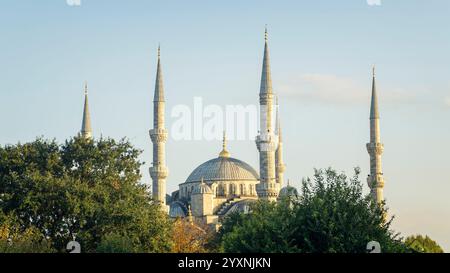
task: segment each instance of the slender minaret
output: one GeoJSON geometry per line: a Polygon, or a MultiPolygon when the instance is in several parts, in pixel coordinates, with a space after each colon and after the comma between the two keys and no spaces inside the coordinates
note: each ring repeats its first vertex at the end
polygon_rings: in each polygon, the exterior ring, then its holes
{"type": "Polygon", "coordinates": [[[88,91],[87,82],[86,81],[84,85],[85,103],[84,101],[83,117],[81,131],[81,136],[86,139],[91,139],[92,137],[92,132],[90,115],[88,101],[88,91]]]}
{"type": "Polygon", "coordinates": [[[162,71],[160,61],[160,47],[158,47],[158,58],[155,90],[153,103],[154,107],[154,117],[153,128],[149,132],[153,145],[153,158],[152,167],[149,169],[152,180],[152,190],[153,198],[161,204],[164,210],[167,210],[166,203],[166,179],[168,175],[168,170],[165,161],[165,144],[168,134],[165,128],[165,123],[164,119],[165,111],[165,106],[163,82],[162,71]]]}
{"type": "Polygon", "coordinates": [[[278,97],[276,97],[276,128],[276,133],[278,137],[278,145],[275,156],[276,170],[276,180],[280,187],[281,188],[283,184],[284,180],[284,172],[286,167],[283,160],[283,148],[282,137],[281,124],[279,110],[278,97]]]}
{"type": "Polygon", "coordinates": [[[378,106],[378,100],[376,90],[375,71],[375,67],[373,67],[372,72],[372,95],[371,99],[370,120],[370,143],[367,143],[367,150],[370,156],[370,174],[367,179],[368,185],[371,190],[371,194],[373,198],[377,203],[381,203],[383,200],[383,193],[384,181],[382,169],[381,156],[384,149],[384,145],[380,141],[379,115],[378,106]]]}
{"type": "Polygon", "coordinates": [[[276,181],[275,166],[275,153],[278,141],[273,129],[272,123],[273,115],[273,96],[268,47],[268,38],[267,27],[265,33],[265,44],[261,83],[259,98],[260,106],[260,129],[259,134],[256,139],[256,144],[259,152],[260,174],[260,182],[256,186],[256,190],[259,198],[271,201],[276,201],[280,189],[279,185],[276,181]]]}

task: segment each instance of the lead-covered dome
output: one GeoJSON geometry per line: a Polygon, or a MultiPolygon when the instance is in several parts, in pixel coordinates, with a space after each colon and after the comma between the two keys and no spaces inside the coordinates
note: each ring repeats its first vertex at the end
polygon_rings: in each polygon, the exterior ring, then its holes
{"type": "Polygon", "coordinates": [[[205,162],[197,167],[187,178],[186,183],[195,182],[201,182],[202,180],[206,182],[223,181],[241,181],[245,180],[249,181],[255,181],[259,180],[258,173],[248,164],[242,161],[235,158],[230,157],[230,153],[226,149],[226,140],[224,135],[223,148],[218,157],[205,162]]]}
{"type": "Polygon", "coordinates": [[[218,157],[205,162],[197,167],[187,178],[186,183],[193,182],[199,182],[203,179],[205,182],[222,181],[256,180],[255,181],[259,180],[258,173],[248,164],[240,160],[234,158],[228,157],[218,157]]]}

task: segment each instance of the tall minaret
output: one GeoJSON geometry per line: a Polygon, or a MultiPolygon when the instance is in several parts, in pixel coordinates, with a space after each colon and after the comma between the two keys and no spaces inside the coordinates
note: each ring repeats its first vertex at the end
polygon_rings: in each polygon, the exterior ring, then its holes
{"type": "Polygon", "coordinates": [[[86,139],[91,139],[92,137],[92,132],[90,115],[88,101],[88,91],[87,82],[86,81],[84,85],[85,103],[84,101],[83,117],[81,131],[81,136],[86,139]]]}
{"type": "Polygon", "coordinates": [[[367,150],[370,156],[370,174],[367,179],[368,185],[371,190],[371,194],[373,198],[377,203],[381,203],[383,200],[383,193],[384,181],[382,169],[381,156],[384,149],[384,145],[380,141],[379,115],[378,106],[378,102],[376,90],[375,73],[375,67],[373,67],[372,72],[372,95],[371,99],[370,120],[370,143],[367,143],[367,150]]]}
{"type": "Polygon", "coordinates": [[[259,198],[271,201],[276,201],[280,187],[276,181],[275,166],[275,153],[278,141],[273,129],[272,123],[273,115],[273,96],[268,47],[268,38],[267,27],[265,33],[265,43],[263,65],[259,98],[260,104],[260,129],[259,134],[256,139],[256,144],[259,151],[260,173],[260,182],[256,186],[256,190],[259,198]]]}
{"type": "Polygon", "coordinates": [[[152,167],[149,169],[152,180],[152,190],[153,198],[161,204],[164,210],[166,210],[166,179],[168,175],[168,170],[165,161],[165,144],[168,134],[165,125],[164,117],[165,113],[165,106],[163,82],[162,71],[160,61],[160,47],[158,47],[158,59],[155,89],[153,104],[154,106],[154,117],[153,128],[149,132],[153,145],[153,158],[152,167]]]}
{"type": "Polygon", "coordinates": [[[281,124],[279,112],[278,96],[276,99],[276,129],[276,133],[278,137],[278,145],[275,156],[276,170],[276,180],[280,187],[282,187],[284,180],[284,172],[286,167],[285,166],[283,159],[283,148],[282,137],[281,124]]]}

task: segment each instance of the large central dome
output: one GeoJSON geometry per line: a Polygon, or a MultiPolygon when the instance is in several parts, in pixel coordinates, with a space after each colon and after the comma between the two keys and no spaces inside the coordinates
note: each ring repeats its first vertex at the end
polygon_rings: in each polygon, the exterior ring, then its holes
{"type": "Polygon", "coordinates": [[[259,179],[258,173],[248,164],[240,160],[230,157],[229,153],[226,149],[226,141],[224,136],[223,150],[220,152],[219,157],[207,161],[196,168],[189,176],[186,181],[186,183],[195,182],[199,182],[203,179],[205,182],[224,181],[241,181],[245,180],[249,181],[258,181],[259,179]]]}
{"type": "Polygon", "coordinates": [[[186,181],[186,183],[193,182],[200,182],[203,177],[204,182],[223,181],[227,181],[234,180],[232,181],[247,180],[259,180],[258,173],[248,164],[240,160],[234,158],[228,157],[224,157],[220,156],[220,157],[212,159],[202,164],[195,169],[189,176],[186,181]]]}

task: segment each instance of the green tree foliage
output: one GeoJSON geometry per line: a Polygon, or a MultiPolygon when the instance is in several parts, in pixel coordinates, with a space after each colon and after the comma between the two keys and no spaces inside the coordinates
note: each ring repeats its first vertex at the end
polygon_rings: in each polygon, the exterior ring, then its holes
{"type": "Polygon", "coordinates": [[[144,252],[138,247],[140,246],[133,245],[132,241],[130,237],[117,234],[111,233],[104,236],[101,241],[97,248],[96,252],[101,253],[135,253],[144,252]]]}
{"type": "Polygon", "coordinates": [[[313,179],[303,180],[300,197],[296,198],[288,197],[277,203],[272,203],[261,201],[254,205],[250,214],[233,214],[226,218],[218,235],[218,240],[222,242],[222,249],[226,252],[294,252],[319,253],[357,253],[366,252],[366,246],[369,241],[379,241],[383,252],[402,252],[407,250],[400,241],[397,234],[390,230],[392,219],[385,221],[386,210],[384,204],[380,207],[373,203],[370,197],[363,194],[362,185],[358,179],[360,169],[355,169],[355,175],[350,178],[331,169],[316,171],[313,179]]]}
{"type": "Polygon", "coordinates": [[[0,210],[4,215],[13,215],[20,230],[31,228],[38,230],[44,237],[49,239],[56,250],[65,252],[65,246],[75,235],[84,252],[93,252],[103,242],[112,240],[107,234],[114,234],[130,239],[134,249],[144,252],[163,252],[171,249],[171,226],[168,218],[151,199],[147,187],[139,182],[141,176],[139,169],[142,163],[137,159],[141,151],[133,148],[129,142],[123,139],[118,142],[112,139],[87,140],[80,137],[75,137],[60,145],[53,141],[38,139],[34,142],[0,147],[0,210]]]}
{"type": "Polygon", "coordinates": [[[0,211],[0,253],[48,253],[55,252],[51,245],[51,242],[40,233],[37,229],[33,227],[27,228],[23,230],[15,223],[15,219],[13,217],[4,215],[0,211]]]}
{"type": "Polygon", "coordinates": [[[409,236],[405,239],[405,243],[408,247],[417,252],[426,253],[442,253],[444,252],[442,248],[438,245],[436,241],[432,240],[429,236],[415,235],[413,236],[409,236]]]}

